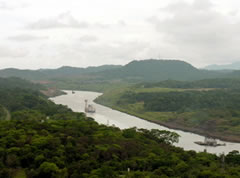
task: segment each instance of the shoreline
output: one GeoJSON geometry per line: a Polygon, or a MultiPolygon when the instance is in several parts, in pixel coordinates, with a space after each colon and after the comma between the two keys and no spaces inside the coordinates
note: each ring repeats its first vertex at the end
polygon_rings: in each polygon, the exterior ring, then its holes
{"type": "Polygon", "coordinates": [[[55,97],[67,94],[62,90],[60,90],[53,88],[47,88],[47,90],[40,90],[40,92],[49,98],[55,97]]]}
{"type": "Polygon", "coordinates": [[[94,102],[101,105],[105,106],[123,113],[133,116],[137,117],[140,119],[156,124],[166,127],[170,129],[173,129],[190,133],[197,134],[203,136],[208,136],[213,137],[219,140],[225,142],[223,141],[229,142],[240,143],[240,139],[239,136],[227,136],[227,134],[224,136],[220,135],[217,133],[209,133],[209,131],[206,135],[204,132],[206,132],[198,128],[192,128],[182,125],[179,124],[181,123],[173,123],[167,122],[169,123],[158,121],[150,120],[145,118],[139,114],[135,114],[131,112],[129,112],[124,109],[110,105],[95,101],[97,100],[95,98],[94,102]]]}

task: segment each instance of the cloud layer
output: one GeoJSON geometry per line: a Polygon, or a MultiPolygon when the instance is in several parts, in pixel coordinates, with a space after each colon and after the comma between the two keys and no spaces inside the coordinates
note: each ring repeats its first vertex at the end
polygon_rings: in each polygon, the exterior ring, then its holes
{"type": "Polygon", "coordinates": [[[40,40],[45,40],[49,38],[50,37],[44,36],[38,36],[25,34],[21,34],[21,35],[12,36],[8,37],[8,39],[13,41],[20,42],[26,42],[40,40]]]}
{"type": "Polygon", "coordinates": [[[17,58],[26,57],[28,53],[27,50],[21,49],[14,49],[3,46],[0,46],[0,58],[17,58]]]}
{"type": "Polygon", "coordinates": [[[170,14],[172,16],[166,19],[161,20],[156,16],[151,18],[151,22],[155,27],[156,31],[160,34],[164,35],[163,39],[165,43],[169,45],[177,55],[185,57],[194,60],[198,60],[205,63],[209,62],[210,59],[212,63],[219,62],[226,62],[227,60],[231,61],[240,59],[240,53],[238,49],[238,45],[240,37],[239,30],[240,26],[239,22],[231,22],[231,16],[226,16],[215,10],[213,5],[210,1],[204,0],[198,1],[196,0],[192,3],[181,2],[174,4],[172,4],[161,10],[170,14]]]}
{"type": "Polygon", "coordinates": [[[81,1],[71,0],[52,1],[44,0],[37,0],[33,2],[30,0],[10,0],[0,0],[0,31],[1,35],[0,46],[0,64],[1,68],[11,67],[28,68],[55,68],[64,65],[70,65],[82,67],[87,66],[107,64],[125,64],[135,59],[161,58],[168,59],[180,59],[189,62],[198,67],[214,63],[227,63],[234,62],[239,60],[240,52],[238,49],[239,42],[240,14],[237,8],[240,2],[231,0],[183,0],[155,1],[157,0],[124,0],[120,1],[102,0],[81,1]]]}
{"type": "Polygon", "coordinates": [[[89,24],[88,23],[83,21],[81,22],[76,19],[68,12],[67,13],[63,13],[55,17],[46,19],[41,19],[37,21],[30,24],[28,24],[27,28],[34,29],[43,29],[60,28],[88,28],[89,26],[89,24]]]}

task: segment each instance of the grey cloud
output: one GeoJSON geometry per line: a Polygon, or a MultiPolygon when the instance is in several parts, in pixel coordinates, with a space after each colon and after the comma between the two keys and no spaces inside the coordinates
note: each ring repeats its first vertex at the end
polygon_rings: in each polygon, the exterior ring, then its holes
{"type": "Polygon", "coordinates": [[[95,42],[99,40],[96,36],[90,35],[86,35],[82,36],[79,38],[80,42],[95,42]]]}
{"type": "Polygon", "coordinates": [[[100,23],[96,23],[92,26],[94,27],[102,29],[100,28],[104,29],[107,29],[111,27],[111,25],[109,24],[100,23]]]}
{"type": "Polygon", "coordinates": [[[127,25],[127,23],[123,20],[119,20],[114,23],[110,24],[103,23],[99,23],[99,22],[92,25],[92,27],[102,29],[109,29],[115,26],[116,27],[126,27],[127,25]]]}
{"type": "Polygon", "coordinates": [[[9,3],[9,1],[0,1],[0,9],[3,10],[14,10],[20,8],[24,8],[28,6],[28,4],[24,3],[9,3]]]}
{"type": "Polygon", "coordinates": [[[4,10],[9,9],[11,8],[7,5],[7,3],[6,2],[0,1],[0,9],[4,9],[2,10],[6,9],[4,10]]]}
{"type": "Polygon", "coordinates": [[[7,38],[10,40],[20,42],[26,42],[40,40],[45,40],[49,38],[50,37],[44,36],[36,36],[32,35],[22,34],[23,35],[11,36],[7,38]]]}
{"type": "Polygon", "coordinates": [[[90,25],[86,22],[81,22],[76,19],[68,12],[66,13],[61,14],[58,16],[53,18],[45,19],[41,19],[36,22],[32,23],[27,26],[27,28],[34,29],[44,29],[61,28],[88,28],[89,26],[90,25]]]}
{"type": "Polygon", "coordinates": [[[229,14],[232,16],[237,16],[239,12],[239,10],[233,10],[232,12],[231,10],[229,14]]]}
{"type": "Polygon", "coordinates": [[[65,12],[67,13],[63,13],[55,17],[43,19],[41,19],[35,22],[31,23],[26,26],[26,28],[35,30],[46,29],[68,28],[74,28],[83,29],[90,28],[107,29],[111,28],[112,25],[126,26],[126,24],[125,22],[120,20],[115,24],[109,24],[97,22],[95,23],[89,23],[86,21],[79,21],[75,18],[72,16],[70,12],[65,12]]]}
{"type": "Polygon", "coordinates": [[[159,34],[164,35],[163,41],[166,45],[170,46],[175,53],[177,52],[176,56],[182,56],[194,59],[201,60],[205,62],[212,62],[219,61],[223,62],[227,60],[237,60],[240,56],[240,52],[237,48],[240,39],[240,35],[238,31],[240,26],[239,23],[231,23],[228,17],[214,10],[214,5],[210,3],[210,1],[206,0],[200,1],[196,0],[192,3],[182,2],[170,5],[164,9],[161,9],[162,11],[172,15],[170,17],[162,20],[156,16],[148,20],[153,24],[154,24],[155,28],[159,34]]]}
{"type": "Polygon", "coordinates": [[[127,25],[127,23],[123,20],[119,20],[118,23],[119,26],[126,27],[127,25]]]}
{"type": "Polygon", "coordinates": [[[89,61],[94,61],[94,65],[100,65],[104,63],[113,64],[127,62],[134,59],[141,59],[143,55],[144,56],[146,57],[146,51],[148,50],[149,44],[142,42],[132,41],[134,42],[118,42],[106,44],[107,43],[101,44],[93,44],[89,46],[79,44],[75,44],[71,46],[64,45],[60,45],[57,50],[59,53],[57,57],[59,59],[63,59],[64,61],[67,57],[69,63],[76,64],[82,63],[82,65],[89,65],[89,61]]]}
{"type": "Polygon", "coordinates": [[[28,52],[26,50],[22,49],[12,49],[4,46],[0,46],[0,58],[13,58],[24,57],[28,55],[28,52]]]}
{"type": "Polygon", "coordinates": [[[107,59],[129,60],[137,58],[140,58],[143,54],[148,48],[148,44],[143,42],[140,42],[134,41],[132,42],[118,42],[111,44],[100,45],[94,46],[90,50],[89,52],[91,52],[91,50],[93,50],[96,57],[97,59],[97,56],[101,56],[103,60],[105,58],[107,59]]]}

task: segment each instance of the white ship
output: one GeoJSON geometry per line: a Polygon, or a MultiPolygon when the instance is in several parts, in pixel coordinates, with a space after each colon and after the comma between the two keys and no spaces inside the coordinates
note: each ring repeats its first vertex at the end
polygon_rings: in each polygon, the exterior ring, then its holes
{"type": "Polygon", "coordinates": [[[88,113],[95,113],[96,111],[95,107],[93,105],[89,104],[88,105],[88,100],[85,100],[85,112],[88,113]]]}
{"type": "Polygon", "coordinates": [[[217,141],[213,138],[209,137],[205,137],[205,138],[204,142],[200,141],[196,141],[195,143],[199,145],[206,146],[210,146],[214,147],[221,146],[226,146],[226,145],[224,142],[223,144],[217,143],[217,141]]]}

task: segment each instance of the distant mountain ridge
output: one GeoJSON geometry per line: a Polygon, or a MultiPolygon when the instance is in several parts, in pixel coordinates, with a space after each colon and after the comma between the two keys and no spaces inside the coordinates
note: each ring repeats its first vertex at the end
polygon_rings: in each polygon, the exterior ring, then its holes
{"type": "Polygon", "coordinates": [[[81,68],[75,67],[65,66],[55,69],[49,69],[29,70],[23,70],[12,68],[11,68],[0,70],[0,77],[19,77],[24,79],[33,80],[44,80],[56,78],[65,78],[74,77],[78,76],[82,74],[93,73],[108,70],[112,69],[116,69],[121,67],[123,66],[117,65],[102,65],[104,66],[93,67],[81,68]]]}
{"type": "Polygon", "coordinates": [[[100,72],[99,73],[106,78],[110,78],[111,79],[115,78],[120,79],[120,78],[129,80],[152,81],[159,81],[172,79],[173,80],[195,80],[207,78],[213,78],[218,76],[218,73],[205,70],[200,70],[194,67],[190,64],[186,62],[178,60],[161,60],[149,59],[151,60],[147,60],[133,61],[124,66],[120,68],[115,70],[111,70],[100,72]]]}
{"type": "Polygon", "coordinates": [[[214,64],[206,66],[204,69],[211,70],[240,70],[240,62],[234,62],[234,63],[222,65],[214,64]]]}
{"type": "Polygon", "coordinates": [[[129,63],[123,66],[119,65],[106,65],[95,67],[81,68],[65,66],[57,69],[48,69],[30,70],[8,69],[0,70],[0,77],[18,77],[29,80],[38,81],[67,81],[68,85],[72,80],[72,82],[77,81],[81,84],[81,82],[91,82],[93,83],[113,81],[139,82],[146,81],[159,81],[170,80],[189,81],[205,79],[218,78],[240,78],[240,71],[227,72],[227,73],[219,71],[214,71],[196,68],[190,64],[186,62],[178,60],[162,60],[151,59],[147,60],[136,60],[129,63]]]}

